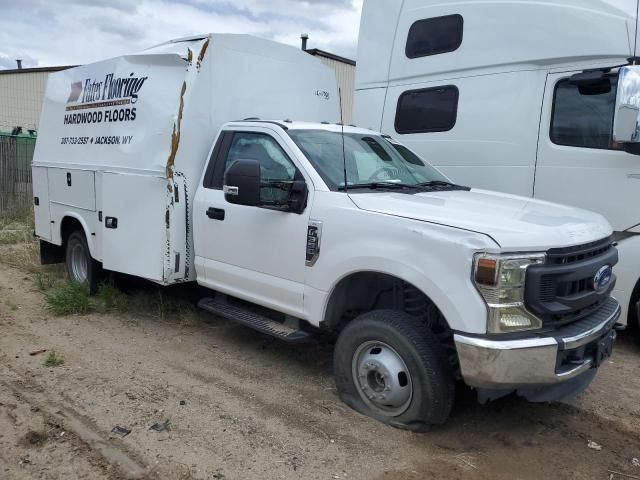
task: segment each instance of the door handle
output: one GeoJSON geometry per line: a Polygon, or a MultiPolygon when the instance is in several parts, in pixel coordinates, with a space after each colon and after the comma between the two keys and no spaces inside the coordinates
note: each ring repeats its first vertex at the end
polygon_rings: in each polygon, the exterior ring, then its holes
{"type": "Polygon", "coordinates": [[[210,218],[216,220],[221,220],[221,221],[225,219],[225,211],[226,210],[217,208],[209,207],[206,212],[206,215],[210,218]]]}

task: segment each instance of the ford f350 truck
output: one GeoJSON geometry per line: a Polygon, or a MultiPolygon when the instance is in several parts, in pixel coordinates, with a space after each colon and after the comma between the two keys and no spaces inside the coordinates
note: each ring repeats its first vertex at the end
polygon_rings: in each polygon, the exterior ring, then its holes
{"type": "Polygon", "coordinates": [[[601,213],[612,224],[621,259],[615,270],[618,280],[613,295],[622,305],[621,321],[640,334],[640,217],[637,206],[640,200],[640,168],[638,124],[639,72],[638,0],[529,0],[468,0],[445,2],[438,0],[365,0],[360,27],[353,117],[356,124],[391,134],[457,182],[488,189],[572,205],[601,213]]]}
{"type": "Polygon", "coordinates": [[[318,329],[337,333],[333,365],[340,398],[358,411],[398,427],[420,431],[445,421],[450,413],[458,379],[477,390],[481,401],[515,392],[533,401],[550,401],[577,394],[587,386],[612,350],[620,307],[611,296],[617,254],[609,224],[600,215],[575,208],[457,185],[394,139],[370,130],[336,124],[339,112],[333,74],[313,58],[297,49],[245,36],[209,35],[167,43],[143,52],[52,74],[48,83],[33,167],[36,222],[43,263],[66,261],[70,279],[95,286],[102,269],[141,276],[163,285],[195,281],[212,292],[198,303],[203,309],[286,341],[303,341],[318,329]]]}

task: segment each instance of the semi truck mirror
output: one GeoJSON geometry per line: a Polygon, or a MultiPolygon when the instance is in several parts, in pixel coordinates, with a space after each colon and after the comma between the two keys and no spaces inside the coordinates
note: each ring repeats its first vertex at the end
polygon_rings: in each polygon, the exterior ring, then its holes
{"type": "Polygon", "coordinates": [[[239,159],[234,162],[229,168],[225,174],[223,189],[226,201],[233,204],[252,206],[260,206],[260,195],[261,175],[259,162],[255,160],[239,159]]]}
{"type": "Polygon", "coordinates": [[[623,143],[640,143],[640,137],[639,119],[640,109],[640,66],[626,66],[620,68],[618,76],[618,82],[614,114],[613,133],[613,141],[623,143]]]}

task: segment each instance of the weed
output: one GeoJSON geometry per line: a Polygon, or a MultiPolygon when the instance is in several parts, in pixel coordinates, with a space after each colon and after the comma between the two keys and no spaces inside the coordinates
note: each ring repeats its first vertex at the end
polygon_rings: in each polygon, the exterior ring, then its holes
{"type": "Polygon", "coordinates": [[[63,364],[64,364],[64,359],[63,357],[56,354],[55,350],[51,350],[44,363],[45,366],[48,367],[52,368],[53,367],[57,367],[63,364]]]}
{"type": "Polygon", "coordinates": [[[170,419],[168,419],[164,421],[162,425],[165,431],[171,431],[171,423],[170,419]]]}
{"type": "Polygon", "coordinates": [[[66,283],[52,289],[45,294],[45,298],[48,310],[55,315],[81,314],[89,312],[91,308],[89,297],[89,290],[86,285],[78,283],[66,283]]]}

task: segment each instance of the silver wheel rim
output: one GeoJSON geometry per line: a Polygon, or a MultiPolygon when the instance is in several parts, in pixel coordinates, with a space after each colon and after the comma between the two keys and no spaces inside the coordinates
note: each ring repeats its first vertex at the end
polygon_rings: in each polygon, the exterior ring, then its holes
{"type": "Polygon", "coordinates": [[[88,259],[84,247],[80,243],[76,243],[72,246],[71,253],[71,272],[73,277],[72,280],[78,282],[83,283],[87,281],[88,273],[88,259]]]}
{"type": "Polygon", "coordinates": [[[374,341],[367,341],[358,347],[353,357],[352,364],[352,371],[354,382],[362,399],[369,407],[383,416],[392,417],[399,416],[407,410],[412,400],[413,392],[411,375],[402,357],[390,346],[382,342],[374,341]]]}

